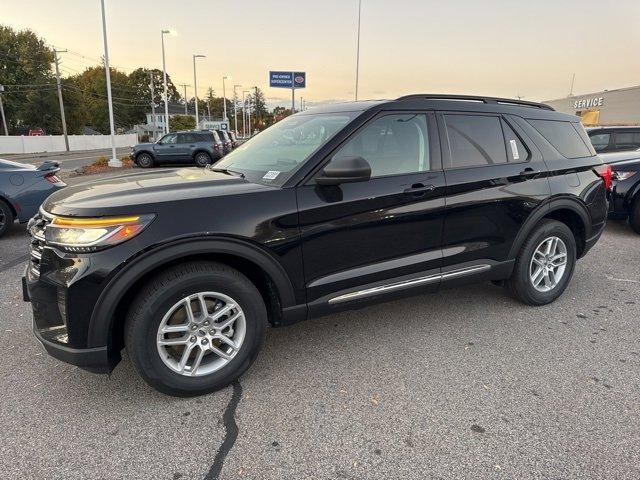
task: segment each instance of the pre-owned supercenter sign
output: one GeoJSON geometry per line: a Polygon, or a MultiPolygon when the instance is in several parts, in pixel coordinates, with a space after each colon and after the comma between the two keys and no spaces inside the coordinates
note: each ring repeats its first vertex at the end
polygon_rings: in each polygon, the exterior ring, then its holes
{"type": "Polygon", "coordinates": [[[590,108],[594,107],[603,106],[604,102],[604,97],[593,97],[591,98],[587,98],[573,101],[573,106],[575,109],[584,108],[590,108]]]}

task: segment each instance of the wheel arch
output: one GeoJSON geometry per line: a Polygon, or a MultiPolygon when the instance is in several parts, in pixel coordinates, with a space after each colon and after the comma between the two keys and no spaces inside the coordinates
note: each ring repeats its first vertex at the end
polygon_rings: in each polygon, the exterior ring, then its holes
{"type": "Polygon", "coordinates": [[[532,213],[521,228],[516,237],[509,253],[509,259],[516,258],[526,239],[542,219],[554,219],[566,224],[572,231],[576,240],[577,254],[577,258],[581,257],[585,251],[586,241],[590,234],[590,215],[585,205],[576,199],[568,198],[558,198],[545,203],[532,213]]]}
{"type": "Polygon", "coordinates": [[[8,197],[1,193],[0,194],[0,201],[2,201],[7,204],[12,213],[14,217],[14,219],[18,217],[18,213],[15,207],[12,202],[8,199],[8,197]]]}
{"type": "Polygon", "coordinates": [[[181,263],[196,260],[204,260],[221,262],[235,268],[248,277],[256,286],[260,292],[267,307],[270,320],[275,322],[282,314],[283,308],[295,306],[295,297],[293,287],[283,267],[267,252],[247,242],[235,239],[194,239],[173,243],[143,254],[119,271],[109,282],[95,304],[89,324],[88,335],[88,346],[108,346],[109,354],[117,357],[124,344],[123,337],[125,317],[132,300],[142,286],[148,279],[169,267],[181,263]]]}
{"type": "Polygon", "coordinates": [[[155,162],[156,158],[155,152],[149,149],[145,149],[137,152],[135,152],[134,157],[137,161],[137,158],[142,154],[149,154],[155,162]]]}

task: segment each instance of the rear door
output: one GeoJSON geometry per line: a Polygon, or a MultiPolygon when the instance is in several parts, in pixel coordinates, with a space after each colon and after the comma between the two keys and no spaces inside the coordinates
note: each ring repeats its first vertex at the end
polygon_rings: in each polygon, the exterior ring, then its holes
{"type": "Polygon", "coordinates": [[[420,283],[420,288],[428,290],[438,287],[441,261],[441,236],[445,203],[444,194],[444,176],[441,169],[440,150],[434,113],[381,113],[355,132],[324,161],[329,161],[337,156],[361,156],[371,165],[372,175],[370,181],[328,186],[317,185],[313,180],[298,188],[299,219],[302,238],[303,258],[308,297],[311,308],[324,308],[329,300],[337,298],[348,292],[367,290],[370,286],[387,286],[409,276],[436,276],[420,283]]]}
{"type": "Polygon", "coordinates": [[[531,212],[549,196],[550,189],[547,178],[547,168],[539,151],[513,119],[498,114],[476,113],[442,112],[437,115],[443,147],[443,161],[446,179],[447,205],[443,233],[443,272],[480,265],[484,268],[499,268],[499,262],[507,260],[511,246],[518,232],[531,212]]]}
{"type": "Polygon", "coordinates": [[[196,147],[197,140],[196,133],[192,133],[179,133],[178,136],[177,143],[174,150],[174,161],[181,162],[190,162],[192,159],[192,155],[196,147]]]}

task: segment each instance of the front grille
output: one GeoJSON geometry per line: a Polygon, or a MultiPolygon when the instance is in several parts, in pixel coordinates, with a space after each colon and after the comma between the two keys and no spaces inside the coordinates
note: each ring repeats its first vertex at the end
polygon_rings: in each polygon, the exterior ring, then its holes
{"type": "Polygon", "coordinates": [[[45,232],[47,227],[53,218],[41,209],[28,223],[28,229],[31,239],[29,247],[30,263],[30,268],[33,275],[38,276],[40,275],[40,265],[43,252],[46,243],[45,238],[45,232]]]}

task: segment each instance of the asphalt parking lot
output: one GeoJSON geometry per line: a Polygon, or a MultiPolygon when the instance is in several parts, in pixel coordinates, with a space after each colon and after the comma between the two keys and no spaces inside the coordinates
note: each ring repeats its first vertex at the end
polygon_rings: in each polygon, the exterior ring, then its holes
{"type": "MultiPolygon", "coordinates": [[[[111,158],[111,149],[104,149],[102,150],[45,153],[33,154],[2,154],[0,158],[21,163],[26,163],[38,166],[47,160],[55,161],[60,163],[61,170],[64,172],[73,170],[82,166],[89,165],[101,157],[111,158]]],[[[116,149],[116,153],[119,159],[124,155],[128,155],[131,147],[122,147],[116,149]]]]}
{"type": "Polygon", "coordinates": [[[31,310],[21,299],[20,278],[24,267],[27,238],[24,226],[15,225],[0,242],[0,348],[5,353],[0,361],[1,411],[0,469],[3,478],[144,479],[325,479],[460,478],[640,479],[640,238],[622,223],[610,222],[602,239],[577,268],[572,284],[555,304],[538,308],[523,307],[490,283],[443,291],[344,313],[268,332],[266,346],[253,367],[232,388],[199,398],[179,399],[156,393],[137,376],[126,356],[110,377],[93,375],[48,357],[30,333],[31,310]]]}

